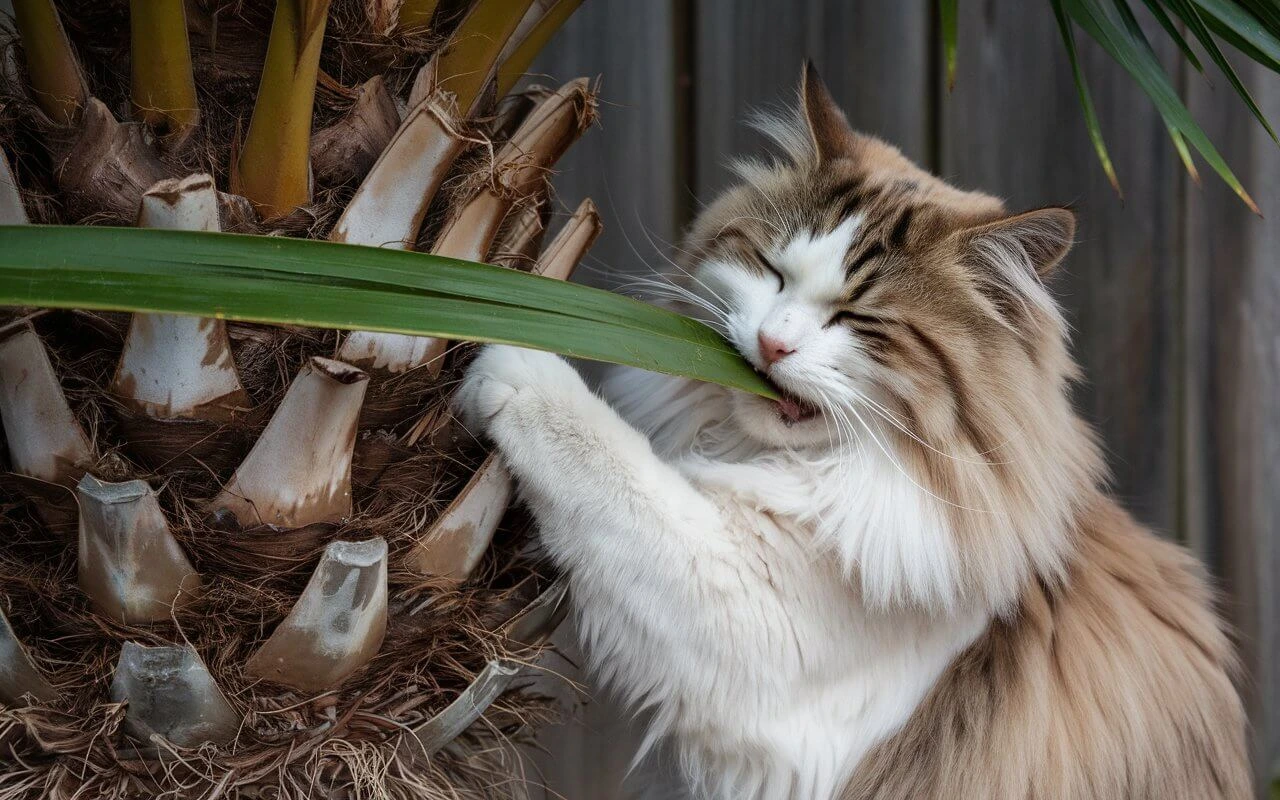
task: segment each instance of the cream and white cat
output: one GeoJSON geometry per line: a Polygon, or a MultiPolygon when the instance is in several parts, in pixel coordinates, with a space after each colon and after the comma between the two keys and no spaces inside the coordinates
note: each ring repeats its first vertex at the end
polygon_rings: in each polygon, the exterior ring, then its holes
{"type": "Polygon", "coordinates": [[[1213,613],[1202,571],[1185,553],[1137,526],[1102,490],[1103,467],[1091,433],[1071,410],[1067,391],[1077,372],[1066,351],[1064,320],[1041,279],[1065,255],[1075,230],[1072,212],[1055,207],[1010,216],[993,197],[954,189],[917,168],[883,142],[856,134],[810,69],[795,120],[764,123],[786,154],[778,163],[740,165],[741,182],[704,210],[687,240],[686,259],[671,280],[683,310],[704,316],[785,394],[780,402],[647,372],[622,371],[596,397],[567,363],[554,355],[506,347],[488,347],[473,361],[458,397],[460,411],[502,453],[537,521],[546,551],[570,577],[585,650],[596,673],[630,704],[652,711],[652,738],[668,738],[696,795],[709,798],[1005,798],[1057,800],[1244,799],[1251,793],[1241,705],[1230,679],[1232,651],[1213,613]]]}

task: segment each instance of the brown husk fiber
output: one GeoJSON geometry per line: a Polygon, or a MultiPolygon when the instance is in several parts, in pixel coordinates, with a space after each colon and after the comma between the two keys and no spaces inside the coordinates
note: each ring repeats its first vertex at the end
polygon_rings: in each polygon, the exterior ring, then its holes
{"type": "MultiPolygon", "coordinates": [[[[75,519],[48,525],[9,473],[0,440],[0,607],[62,697],[52,703],[0,709],[0,800],[35,798],[468,798],[521,797],[524,790],[514,746],[554,714],[552,702],[528,692],[508,691],[466,734],[429,759],[405,757],[398,748],[407,728],[428,719],[456,697],[493,656],[531,662],[538,652],[503,641],[497,630],[551,582],[551,574],[531,551],[526,521],[513,511],[473,576],[462,586],[409,573],[400,559],[437,517],[483,459],[483,447],[454,423],[409,445],[405,436],[425,414],[441,413],[471,348],[455,345],[438,380],[421,371],[371,382],[368,395],[396,411],[361,423],[353,472],[354,515],[343,524],[290,531],[221,529],[200,513],[254,443],[299,368],[313,355],[333,356],[339,336],[335,332],[229,323],[233,353],[252,406],[228,422],[157,422],[128,410],[107,392],[129,319],[124,314],[0,309],[0,323],[27,315],[42,336],[73,409],[94,443],[97,462],[90,471],[104,480],[144,479],[157,491],[171,527],[204,582],[203,594],[164,623],[130,627],[95,613],[76,585],[75,519]],[[390,610],[387,637],[378,656],[331,692],[314,697],[246,677],[242,665],[291,609],[328,541],[385,536],[390,549],[390,610]],[[235,742],[140,756],[121,726],[125,710],[106,699],[112,671],[124,640],[152,644],[191,643],[245,722],[235,742]]],[[[248,125],[272,13],[273,0],[192,0],[187,3],[202,120],[184,148],[159,156],[174,176],[206,170],[226,191],[232,142],[248,125]]],[[[385,36],[370,30],[363,0],[332,0],[312,130],[337,121],[352,104],[355,87],[377,74],[403,100],[416,71],[449,29],[385,36]]],[[[33,223],[133,224],[131,212],[59,196],[55,174],[59,136],[19,86],[0,81],[0,142],[15,169],[33,223]]],[[[87,74],[90,90],[122,121],[128,120],[128,3],[123,0],[58,0],[58,6],[87,74]]],[[[458,163],[418,240],[427,243],[462,194],[489,179],[489,154],[512,127],[511,103],[469,132],[478,144],[458,163]]],[[[355,182],[316,186],[313,204],[267,225],[248,219],[241,232],[324,237],[355,189],[355,182]]],[[[10,31],[0,55],[24,63],[10,31]]],[[[462,4],[445,1],[442,20],[462,4]]]]}
{"type": "MultiPolygon", "coordinates": [[[[354,484],[355,514],[346,524],[291,530],[226,531],[213,528],[200,510],[247,452],[267,415],[248,415],[208,434],[225,445],[222,469],[176,456],[156,471],[143,466],[119,431],[128,414],[104,391],[120,345],[109,336],[95,340],[90,332],[122,329],[126,316],[60,312],[49,312],[32,320],[50,350],[76,414],[94,440],[99,461],[91,472],[107,480],[143,479],[156,488],[174,533],[205,582],[201,598],[176,611],[170,623],[131,626],[95,613],[76,585],[75,526],[51,527],[21,497],[0,489],[0,600],[11,623],[63,696],[56,702],[0,711],[0,798],[75,797],[397,797],[407,798],[520,796],[511,744],[553,713],[551,704],[532,694],[509,692],[452,749],[410,764],[396,754],[405,730],[444,708],[495,655],[529,662],[537,655],[529,649],[512,651],[495,631],[548,585],[550,576],[528,549],[524,520],[511,517],[467,585],[411,575],[398,559],[414,544],[479,463],[483,450],[455,425],[445,436],[407,446],[389,429],[363,431],[361,437],[393,441],[376,485],[354,484]],[[311,697],[246,677],[241,668],[300,595],[325,543],[384,536],[391,552],[389,627],[380,654],[332,693],[311,697]],[[159,758],[140,759],[120,727],[124,712],[107,700],[107,687],[123,640],[153,645],[189,642],[201,655],[230,701],[247,718],[237,740],[231,746],[162,753],[159,758]]],[[[260,408],[273,408],[287,386],[287,378],[307,356],[332,351],[334,334],[319,331],[278,339],[273,352],[262,352],[262,341],[235,325],[231,335],[238,362],[258,365],[241,376],[260,408]]],[[[420,411],[428,412],[458,375],[456,366],[443,373],[441,386],[427,394],[420,411]]]]}

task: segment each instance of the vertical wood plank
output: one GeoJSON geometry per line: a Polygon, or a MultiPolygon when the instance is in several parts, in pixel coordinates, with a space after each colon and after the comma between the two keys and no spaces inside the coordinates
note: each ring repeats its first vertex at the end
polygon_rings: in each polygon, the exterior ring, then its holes
{"type": "MultiPolygon", "coordinates": [[[[1247,677],[1241,687],[1250,711],[1259,797],[1267,797],[1266,784],[1280,778],[1280,491],[1280,295],[1280,229],[1273,220],[1280,211],[1280,151],[1225,85],[1211,88],[1197,77],[1189,85],[1189,106],[1270,219],[1255,217],[1212,175],[1206,174],[1204,191],[1193,189],[1186,196],[1187,467],[1185,492],[1187,524],[1206,545],[1206,554],[1225,582],[1226,610],[1236,627],[1247,677]]],[[[1280,118],[1280,82],[1275,75],[1237,58],[1237,68],[1271,119],[1280,118]]]]}
{"type": "Polygon", "coordinates": [[[804,58],[811,57],[856,128],[883,137],[926,165],[931,164],[932,138],[933,49],[930,32],[933,4],[930,0],[804,0],[704,0],[697,4],[695,47],[695,189],[700,200],[707,201],[731,180],[725,165],[730,158],[760,151],[763,143],[759,135],[742,125],[743,116],[753,108],[793,104],[804,58]]]}
{"type": "MultiPolygon", "coordinates": [[[[1159,116],[1139,87],[1086,36],[1076,35],[1081,57],[1127,200],[1123,205],[1109,186],[1091,150],[1063,46],[1049,4],[986,1],[960,17],[956,90],[942,101],[941,174],[952,181],[1006,198],[1012,211],[1053,204],[1072,204],[1079,215],[1077,246],[1051,283],[1073,326],[1073,352],[1084,367],[1085,382],[1077,391],[1077,407],[1100,428],[1119,499],[1143,521],[1168,534],[1176,530],[1177,384],[1178,195],[1181,171],[1159,116]]],[[[1163,34],[1152,41],[1167,65],[1174,63],[1172,46],[1163,34]]]]}
{"type": "Polygon", "coordinates": [[[644,273],[658,256],[649,241],[674,241],[677,229],[676,120],[674,23],[674,0],[588,0],[573,15],[531,68],[531,80],[552,85],[580,76],[600,76],[600,124],[573,147],[559,165],[555,183],[565,211],[571,211],[583,197],[593,197],[606,227],[576,279],[598,286],[614,286],[628,274],[644,273]]]}

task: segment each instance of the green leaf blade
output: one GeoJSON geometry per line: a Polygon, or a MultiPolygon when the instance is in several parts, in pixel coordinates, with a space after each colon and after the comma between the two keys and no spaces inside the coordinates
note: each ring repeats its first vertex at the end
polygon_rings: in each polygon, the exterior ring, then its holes
{"type": "Polygon", "coordinates": [[[1273,140],[1280,144],[1280,139],[1262,111],[1220,48],[1197,9],[1189,0],[1165,0],[1202,45],[1215,63],[1227,78],[1235,91],[1273,140]]]}
{"type": "Polygon", "coordinates": [[[1187,60],[1199,72],[1203,73],[1203,66],[1198,57],[1174,22],[1168,15],[1161,4],[1161,0],[1144,0],[1145,5],[1170,38],[1179,48],[1187,60]]]}
{"type": "Polygon", "coordinates": [[[939,0],[939,13],[941,33],[943,44],[947,86],[949,91],[954,88],[956,78],[958,26],[958,0],[939,0]]]}
{"type": "Polygon", "coordinates": [[[1270,27],[1244,7],[1229,0],[1193,0],[1206,17],[1206,22],[1217,34],[1253,60],[1274,71],[1280,72],[1280,14],[1270,27]]]}
{"type": "Polygon", "coordinates": [[[1196,149],[1222,179],[1255,214],[1261,214],[1256,204],[1185,106],[1146,39],[1124,0],[1117,0],[1112,7],[1121,15],[1120,21],[1112,17],[1098,0],[1063,0],[1067,13],[1091,36],[1130,74],[1153,102],[1168,126],[1178,131],[1192,147],[1196,149]]]}
{"type": "Polygon", "coordinates": [[[1068,56],[1089,136],[1104,172],[1117,195],[1123,200],[1123,192],[1107,148],[1093,102],[1078,58],[1071,21],[1067,15],[1061,0],[1051,0],[1056,19],[1068,56]]]}
{"type": "Polygon", "coordinates": [[[0,304],[197,315],[249,321],[354,330],[366,330],[519,345],[704,380],[768,397],[777,394],[726,341],[702,323],[622,296],[502,268],[410,252],[276,237],[78,226],[0,226],[0,304]]]}

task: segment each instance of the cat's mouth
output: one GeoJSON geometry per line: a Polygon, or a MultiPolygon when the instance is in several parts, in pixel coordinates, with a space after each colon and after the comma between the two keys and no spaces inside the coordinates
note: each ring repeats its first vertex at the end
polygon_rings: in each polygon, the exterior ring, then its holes
{"type": "Polygon", "coordinates": [[[814,419],[821,414],[820,408],[790,392],[760,369],[754,370],[778,392],[780,397],[772,401],[780,420],[789,427],[796,424],[814,419]]]}
{"type": "Polygon", "coordinates": [[[816,418],[821,413],[818,408],[798,398],[783,392],[783,396],[774,402],[783,423],[789,426],[816,418]]]}

